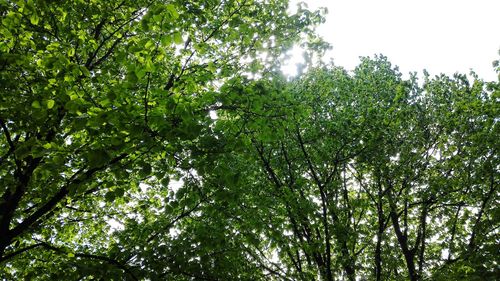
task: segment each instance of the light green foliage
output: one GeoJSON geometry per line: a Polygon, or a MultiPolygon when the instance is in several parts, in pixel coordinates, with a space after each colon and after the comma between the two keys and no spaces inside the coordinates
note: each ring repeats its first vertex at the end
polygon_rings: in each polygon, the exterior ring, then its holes
{"type": "MultiPolygon", "coordinates": [[[[321,14],[302,10],[293,16],[286,13],[287,1],[92,1],[9,1],[0,1],[0,85],[0,132],[0,278],[53,280],[86,278],[135,279],[142,277],[139,255],[131,253],[137,243],[162,230],[168,235],[168,224],[176,225],[194,212],[205,198],[185,179],[177,195],[169,184],[169,179],[185,177],[197,158],[192,154],[195,149],[213,149],[209,143],[217,143],[208,111],[220,105],[218,87],[230,79],[238,85],[244,77],[279,68],[280,56],[294,43],[313,37],[312,26],[322,21],[321,14]],[[127,237],[137,237],[131,245],[117,235],[113,236],[117,222],[132,232],[127,237]],[[267,61],[260,61],[258,70],[252,64],[262,53],[267,53],[267,61]]],[[[185,274],[177,271],[174,276],[185,274]]]]}
{"type": "Polygon", "coordinates": [[[299,8],[296,15],[286,14],[286,0],[182,1],[0,1],[0,279],[12,280],[235,280],[422,280],[493,279],[498,273],[498,113],[499,84],[459,75],[404,79],[385,57],[364,58],[353,73],[332,65],[309,68],[302,76],[288,80],[278,73],[285,51],[300,42],[311,52],[322,52],[326,46],[314,33],[314,26],[323,21],[321,13],[299,8]]]}
{"type": "MultiPolygon", "coordinates": [[[[251,244],[259,257],[261,266],[274,273],[275,278],[337,280],[341,276],[348,280],[364,277],[370,280],[417,280],[492,279],[498,272],[495,265],[499,260],[494,251],[496,243],[498,188],[497,122],[498,108],[495,89],[498,83],[485,83],[477,79],[471,84],[465,76],[425,78],[422,86],[414,76],[406,80],[383,56],[372,60],[365,57],[352,74],[334,65],[317,68],[290,82],[284,82],[277,76],[246,86],[246,101],[253,105],[237,113],[229,111],[217,123],[229,130],[229,135],[238,135],[249,148],[241,150],[239,163],[244,163],[254,185],[244,196],[261,199],[255,217],[262,222],[254,231],[259,231],[261,238],[259,244],[251,244]],[[278,255],[279,262],[270,262],[271,257],[278,255]]],[[[235,208],[233,214],[242,212],[235,208]]]]}

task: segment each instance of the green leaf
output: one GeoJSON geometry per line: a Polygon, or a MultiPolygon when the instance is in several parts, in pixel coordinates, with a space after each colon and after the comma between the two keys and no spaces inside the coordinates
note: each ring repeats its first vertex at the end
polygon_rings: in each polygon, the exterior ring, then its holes
{"type": "Polygon", "coordinates": [[[40,109],[41,107],[40,102],[36,100],[34,101],[33,101],[31,105],[33,108],[40,109]]]}
{"type": "Polygon", "coordinates": [[[47,101],[47,107],[48,109],[52,109],[54,107],[55,103],[55,101],[51,99],[47,101]]]}
{"type": "Polygon", "coordinates": [[[145,48],[148,49],[153,49],[155,45],[155,42],[151,40],[148,40],[145,45],[145,48]]]}
{"type": "Polygon", "coordinates": [[[146,163],[145,162],[140,170],[139,175],[141,177],[146,177],[150,175],[152,171],[152,168],[150,164],[146,163]]]}
{"type": "Polygon", "coordinates": [[[145,64],[145,71],[147,72],[151,72],[155,71],[155,67],[153,63],[152,62],[151,58],[147,58],[145,64]]]}
{"type": "Polygon", "coordinates": [[[108,162],[110,158],[108,153],[104,150],[103,149],[99,149],[97,150],[91,151],[87,153],[87,159],[90,167],[100,167],[104,165],[108,162]]]}
{"type": "Polygon", "coordinates": [[[84,66],[80,66],[80,68],[81,74],[82,74],[86,77],[90,77],[90,71],[84,66]]]}
{"type": "Polygon", "coordinates": [[[38,24],[39,20],[39,18],[37,14],[35,13],[34,13],[30,16],[30,20],[31,24],[36,25],[38,24]]]}
{"type": "Polygon", "coordinates": [[[166,7],[166,8],[170,15],[173,20],[177,19],[178,17],[179,19],[179,15],[177,11],[175,6],[171,4],[167,4],[166,7]]]}
{"type": "Polygon", "coordinates": [[[169,176],[165,176],[161,181],[162,182],[160,182],[162,186],[167,187],[168,187],[170,182],[170,178],[169,176]]]}
{"type": "Polygon", "coordinates": [[[176,32],[173,35],[173,39],[176,44],[182,44],[184,42],[181,34],[182,33],[176,32]]]}
{"type": "Polygon", "coordinates": [[[123,197],[124,193],[125,193],[125,189],[123,188],[117,188],[115,191],[115,196],[118,197],[123,197]]]}
{"type": "Polygon", "coordinates": [[[112,202],[114,201],[116,197],[116,193],[114,191],[110,191],[106,193],[105,196],[105,200],[108,202],[112,202]]]}
{"type": "Polygon", "coordinates": [[[144,67],[140,67],[136,68],[136,69],[135,73],[138,79],[139,79],[143,78],[146,74],[147,73],[147,69],[144,67]]]}
{"type": "Polygon", "coordinates": [[[163,35],[161,38],[161,43],[163,47],[166,47],[171,45],[172,41],[172,36],[168,35],[163,35]]]}

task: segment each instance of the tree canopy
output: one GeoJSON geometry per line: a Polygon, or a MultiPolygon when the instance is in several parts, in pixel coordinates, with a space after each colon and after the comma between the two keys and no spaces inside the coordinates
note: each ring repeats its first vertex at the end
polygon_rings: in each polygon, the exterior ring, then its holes
{"type": "Polygon", "coordinates": [[[314,33],[314,27],[323,22],[323,11],[309,11],[303,4],[291,15],[287,0],[175,1],[41,1],[0,1],[0,90],[0,278],[4,280],[406,280],[493,280],[498,276],[499,178],[500,163],[498,153],[500,82],[483,82],[479,77],[460,74],[406,78],[384,57],[364,58],[353,72],[331,64],[309,62],[303,74],[291,79],[280,74],[281,65],[293,44],[300,44],[310,53],[320,53],[329,46],[314,33]]]}

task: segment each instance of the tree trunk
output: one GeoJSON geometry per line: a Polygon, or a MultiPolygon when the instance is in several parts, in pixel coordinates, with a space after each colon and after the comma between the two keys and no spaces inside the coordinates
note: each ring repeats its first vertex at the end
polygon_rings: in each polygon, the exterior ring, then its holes
{"type": "Polygon", "coordinates": [[[416,281],[419,279],[416,271],[415,262],[414,258],[415,254],[414,250],[410,249],[408,242],[408,238],[401,229],[399,222],[399,217],[397,213],[396,207],[393,201],[391,194],[389,192],[389,202],[391,210],[390,211],[390,216],[395,233],[399,244],[404,256],[408,272],[409,279],[412,281],[416,281]]]}

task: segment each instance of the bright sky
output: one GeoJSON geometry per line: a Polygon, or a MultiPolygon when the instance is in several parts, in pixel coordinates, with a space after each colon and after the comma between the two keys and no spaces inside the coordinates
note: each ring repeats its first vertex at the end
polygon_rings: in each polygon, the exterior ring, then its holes
{"type": "Polygon", "coordinates": [[[325,24],[319,27],[318,32],[324,39],[332,44],[334,48],[327,54],[326,61],[333,57],[335,64],[350,69],[354,68],[359,63],[359,56],[370,56],[381,53],[389,58],[392,63],[399,66],[401,72],[405,74],[411,71],[421,72],[425,67],[432,75],[442,73],[451,74],[455,72],[468,73],[472,69],[484,80],[496,80],[497,76],[491,62],[499,58],[498,51],[500,47],[500,0],[348,0],[305,0],[310,9],[318,7],[326,7],[328,11],[325,24]]]}

